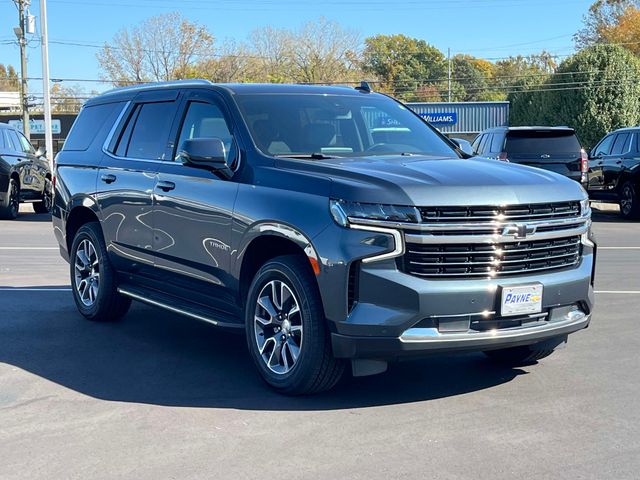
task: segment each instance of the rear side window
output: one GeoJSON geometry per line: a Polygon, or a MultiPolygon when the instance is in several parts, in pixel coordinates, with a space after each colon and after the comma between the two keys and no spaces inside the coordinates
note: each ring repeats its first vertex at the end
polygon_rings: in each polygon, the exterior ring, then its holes
{"type": "Polygon", "coordinates": [[[551,131],[537,131],[512,131],[508,133],[505,148],[509,155],[520,154],[579,154],[581,147],[574,132],[569,130],[551,131]]]}
{"type": "Polygon", "coordinates": [[[491,152],[501,152],[502,150],[503,137],[502,134],[494,134],[491,144],[491,152]]]}
{"type": "Polygon", "coordinates": [[[486,146],[489,141],[491,137],[491,135],[487,134],[485,134],[482,139],[479,146],[478,151],[479,153],[484,154],[486,146]]]}
{"type": "Polygon", "coordinates": [[[137,159],[163,160],[166,149],[169,134],[175,111],[175,102],[158,102],[154,103],[147,103],[138,105],[131,116],[117,148],[117,155],[137,159]]]}
{"type": "Polygon", "coordinates": [[[122,101],[119,103],[113,103],[84,107],[81,111],[73,126],[69,135],[64,144],[64,150],[71,151],[86,151],[92,143],[95,138],[105,125],[108,119],[117,111],[119,112],[123,105],[122,101]]]}
{"type": "Polygon", "coordinates": [[[611,151],[611,155],[619,155],[625,153],[629,150],[629,143],[630,135],[627,133],[618,134],[613,144],[611,151]]]}
{"type": "Polygon", "coordinates": [[[15,131],[11,129],[7,129],[6,131],[7,135],[8,145],[9,150],[11,150],[15,152],[22,152],[22,149],[18,135],[15,131]]]}

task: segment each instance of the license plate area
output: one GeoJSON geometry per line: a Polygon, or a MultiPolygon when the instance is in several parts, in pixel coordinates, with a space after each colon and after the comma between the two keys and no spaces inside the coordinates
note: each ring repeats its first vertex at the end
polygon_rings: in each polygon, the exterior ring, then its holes
{"type": "Polygon", "coordinates": [[[542,304],[543,286],[539,283],[505,287],[501,287],[501,292],[500,315],[503,317],[541,313],[542,309],[542,304]]]}

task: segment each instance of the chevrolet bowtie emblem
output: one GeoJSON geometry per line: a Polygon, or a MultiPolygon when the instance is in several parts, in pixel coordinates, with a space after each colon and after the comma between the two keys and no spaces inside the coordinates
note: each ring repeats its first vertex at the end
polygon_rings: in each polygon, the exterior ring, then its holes
{"type": "Polygon", "coordinates": [[[536,227],[531,225],[521,224],[511,224],[504,227],[502,233],[503,236],[512,236],[518,239],[523,239],[530,235],[534,234],[536,231],[536,227]]]}

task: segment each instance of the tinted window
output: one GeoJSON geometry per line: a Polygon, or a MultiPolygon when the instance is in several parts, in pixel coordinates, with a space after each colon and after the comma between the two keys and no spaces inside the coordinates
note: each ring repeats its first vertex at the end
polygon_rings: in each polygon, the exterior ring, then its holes
{"type": "Polygon", "coordinates": [[[5,138],[6,134],[5,133],[5,129],[0,128],[0,149],[4,149],[8,147],[6,147],[7,141],[5,138]]]}
{"type": "Polygon", "coordinates": [[[472,148],[474,152],[477,152],[481,139],[483,135],[478,135],[474,140],[472,144],[472,148]]]}
{"type": "Polygon", "coordinates": [[[632,151],[636,153],[640,153],[640,134],[636,133],[633,134],[634,139],[633,143],[635,144],[635,147],[632,146],[632,151]]]}
{"type": "Polygon", "coordinates": [[[495,134],[494,133],[491,145],[491,152],[495,152],[498,153],[502,151],[503,137],[504,136],[501,133],[495,134]]]}
{"type": "Polygon", "coordinates": [[[488,134],[485,134],[482,139],[479,146],[479,153],[484,154],[486,153],[486,147],[489,142],[492,135],[488,134]]]}
{"type": "Polygon", "coordinates": [[[124,103],[112,103],[107,104],[84,107],[76,120],[64,145],[64,150],[75,151],[86,151],[112,114],[119,114],[124,103]]]}
{"type": "Polygon", "coordinates": [[[25,153],[35,153],[35,150],[31,144],[22,133],[18,132],[18,137],[22,151],[25,153]]]}
{"type": "Polygon", "coordinates": [[[18,135],[13,129],[8,129],[6,130],[7,136],[8,141],[9,139],[9,149],[14,151],[15,152],[22,152],[22,148],[19,140],[18,135]]]}
{"type": "Polygon", "coordinates": [[[601,142],[596,148],[593,153],[593,156],[597,157],[601,156],[608,155],[611,149],[612,143],[616,135],[610,135],[604,138],[601,142]]]}
{"type": "Polygon", "coordinates": [[[150,159],[159,160],[163,159],[167,145],[168,136],[174,113],[175,102],[163,102],[159,103],[152,103],[142,104],[133,127],[126,151],[126,157],[141,159],[150,159]]]}
{"type": "Polygon", "coordinates": [[[548,131],[512,131],[507,134],[505,149],[509,155],[518,154],[550,154],[554,155],[569,154],[579,155],[581,147],[574,132],[568,130],[562,131],[548,131]]]}
{"type": "Polygon", "coordinates": [[[183,142],[188,139],[199,138],[218,138],[222,140],[225,146],[225,150],[228,162],[231,151],[232,143],[232,136],[224,116],[220,108],[214,104],[197,102],[190,103],[182,126],[177,146],[179,150],[182,146],[183,142]]]}
{"type": "Polygon", "coordinates": [[[628,152],[628,143],[630,136],[628,133],[622,133],[618,134],[613,144],[611,151],[611,155],[617,155],[628,152]]]}
{"type": "Polygon", "coordinates": [[[392,155],[402,153],[419,153],[451,157],[458,156],[450,145],[422,120],[401,104],[379,95],[364,95],[272,94],[268,95],[249,94],[237,95],[236,99],[256,146],[266,155],[307,155],[319,153],[344,157],[368,155],[392,155]]]}

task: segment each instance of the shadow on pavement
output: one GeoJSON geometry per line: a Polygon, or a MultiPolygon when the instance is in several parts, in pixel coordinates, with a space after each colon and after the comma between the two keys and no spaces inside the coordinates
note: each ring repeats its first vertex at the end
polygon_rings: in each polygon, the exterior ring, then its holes
{"type": "Polygon", "coordinates": [[[228,408],[258,410],[330,410],[405,403],[453,396],[493,387],[510,381],[525,371],[496,366],[479,354],[439,357],[392,365],[389,372],[378,376],[353,379],[349,377],[333,391],[315,396],[290,398],[276,394],[261,381],[249,358],[243,336],[221,331],[206,324],[136,303],[122,321],[115,323],[94,323],[84,320],[76,310],[69,291],[5,291],[0,291],[0,302],[6,306],[0,324],[0,361],[9,364],[86,395],[106,400],[171,406],[228,408]]]}
{"type": "Polygon", "coordinates": [[[19,222],[40,223],[38,222],[47,223],[51,223],[52,219],[51,214],[36,214],[29,211],[23,211],[21,210],[17,218],[11,221],[19,222]]]}

